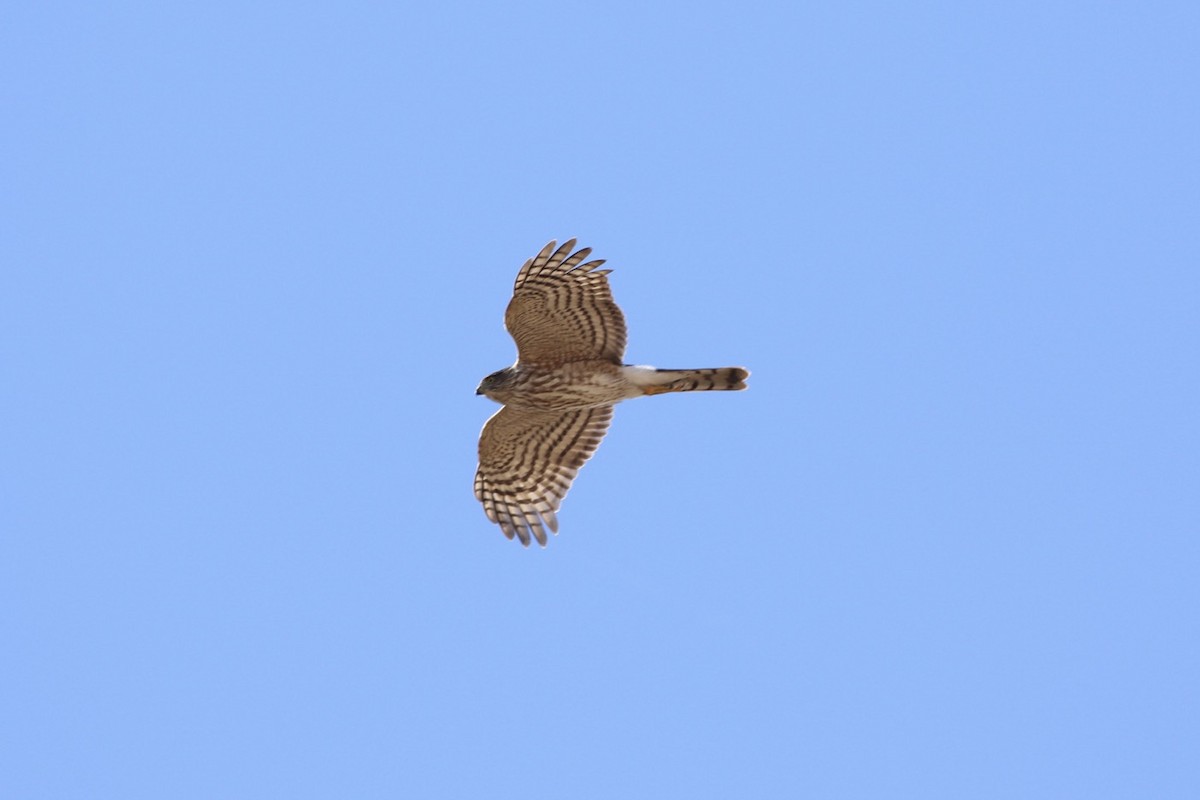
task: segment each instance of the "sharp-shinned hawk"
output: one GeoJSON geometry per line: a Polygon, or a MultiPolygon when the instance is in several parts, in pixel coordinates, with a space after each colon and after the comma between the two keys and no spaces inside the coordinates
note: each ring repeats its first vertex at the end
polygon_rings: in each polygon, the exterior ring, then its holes
{"type": "Polygon", "coordinates": [[[504,321],[518,348],[518,363],[485,377],[476,391],[504,405],[485,424],[480,435],[478,468],[473,487],[489,519],[499,525],[509,540],[515,536],[527,547],[533,537],[544,547],[547,542],[546,528],[557,534],[556,513],[580,467],[594,454],[611,421],[614,404],[628,398],[672,392],[745,389],[748,371],[741,367],[683,370],[666,370],[623,364],[627,330],[622,313],[612,297],[602,259],[583,263],[591,251],[590,247],[571,252],[577,242],[573,238],[558,248],[553,240],[520,268],[504,321]]]}

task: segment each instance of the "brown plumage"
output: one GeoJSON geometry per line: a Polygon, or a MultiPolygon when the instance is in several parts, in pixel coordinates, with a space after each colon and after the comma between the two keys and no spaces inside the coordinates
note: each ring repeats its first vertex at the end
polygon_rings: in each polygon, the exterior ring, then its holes
{"type": "Polygon", "coordinates": [[[520,268],[504,321],[518,348],[518,363],[485,377],[476,391],[505,405],[487,421],[481,433],[474,489],[489,519],[498,524],[509,539],[516,537],[526,546],[533,539],[546,546],[546,529],[558,533],[556,513],[581,465],[595,452],[611,421],[613,405],[627,398],[671,392],[745,389],[748,371],[740,367],[690,370],[663,370],[622,364],[627,335],[624,317],[611,295],[603,260],[584,261],[592,251],[587,247],[573,253],[574,238],[557,247],[553,240],[520,268]]]}

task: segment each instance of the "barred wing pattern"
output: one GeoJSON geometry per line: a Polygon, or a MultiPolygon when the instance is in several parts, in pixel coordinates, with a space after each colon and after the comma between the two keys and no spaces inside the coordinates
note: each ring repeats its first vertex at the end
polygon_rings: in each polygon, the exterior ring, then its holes
{"type": "Polygon", "coordinates": [[[479,465],[474,484],[475,494],[491,521],[498,524],[509,539],[515,536],[527,547],[533,537],[543,546],[547,543],[546,527],[556,534],[558,527],[555,514],[579,469],[597,449],[610,424],[613,407],[607,406],[561,411],[538,411],[505,406],[488,420],[481,433],[479,445],[479,465]]]}
{"type": "Polygon", "coordinates": [[[516,278],[513,297],[506,310],[505,324],[517,344],[519,361],[528,364],[555,364],[584,359],[602,359],[620,365],[626,345],[626,327],[623,315],[613,299],[606,275],[611,271],[597,269],[605,260],[581,263],[591,252],[591,248],[584,248],[570,254],[577,241],[572,238],[556,249],[556,242],[552,240],[533,258],[525,262],[516,278]]]}

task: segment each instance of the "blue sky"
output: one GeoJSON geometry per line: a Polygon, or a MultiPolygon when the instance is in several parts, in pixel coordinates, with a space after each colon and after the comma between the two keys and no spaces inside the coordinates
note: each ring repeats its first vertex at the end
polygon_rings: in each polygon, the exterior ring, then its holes
{"type": "Polygon", "coordinates": [[[1194,798],[1200,790],[1200,500],[1200,323],[1200,11],[1191,3],[281,4],[23,4],[4,12],[0,259],[0,431],[0,795],[24,798],[463,797],[1194,798]],[[501,318],[518,266],[550,239],[574,237],[605,259],[630,328],[629,362],[681,367],[743,364],[753,371],[748,392],[667,396],[626,403],[562,509],[560,535],[543,551],[507,542],[471,496],[477,432],[495,405],[473,393],[479,378],[514,358],[501,318]]]}

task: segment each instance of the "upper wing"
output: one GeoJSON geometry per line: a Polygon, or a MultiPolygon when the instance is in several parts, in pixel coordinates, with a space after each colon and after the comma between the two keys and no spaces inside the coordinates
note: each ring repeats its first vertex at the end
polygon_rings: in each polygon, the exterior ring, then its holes
{"type": "Polygon", "coordinates": [[[595,451],[606,432],[612,417],[612,405],[563,411],[536,411],[505,406],[488,420],[482,430],[479,443],[479,464],[474,483],[475,495],[482,502],[488,518],[499,525],[509,539],[516,535],[524,545],[529,546],[531,534],[544,547],[547,539],[543,525],[556,534],[558,528],[555,514],[579,469],[595,451]]]}
{"type": "Polygon", "coordinates": [[[622,312],[613,300],[606,276],[611,270],[597,270],[603,259],[580,264],[592,252],[589,247],[570,254],[577,240],[571,238],[556,250],[556,241],[551,241],[533,258],[524,263],[516,278],[513,297],[506,310],[505,324],[517,344],[519,361],[530,363],[556,363],[584,359],[604,359],[620,365],[626,345],[626,327],[622,312]]]}

